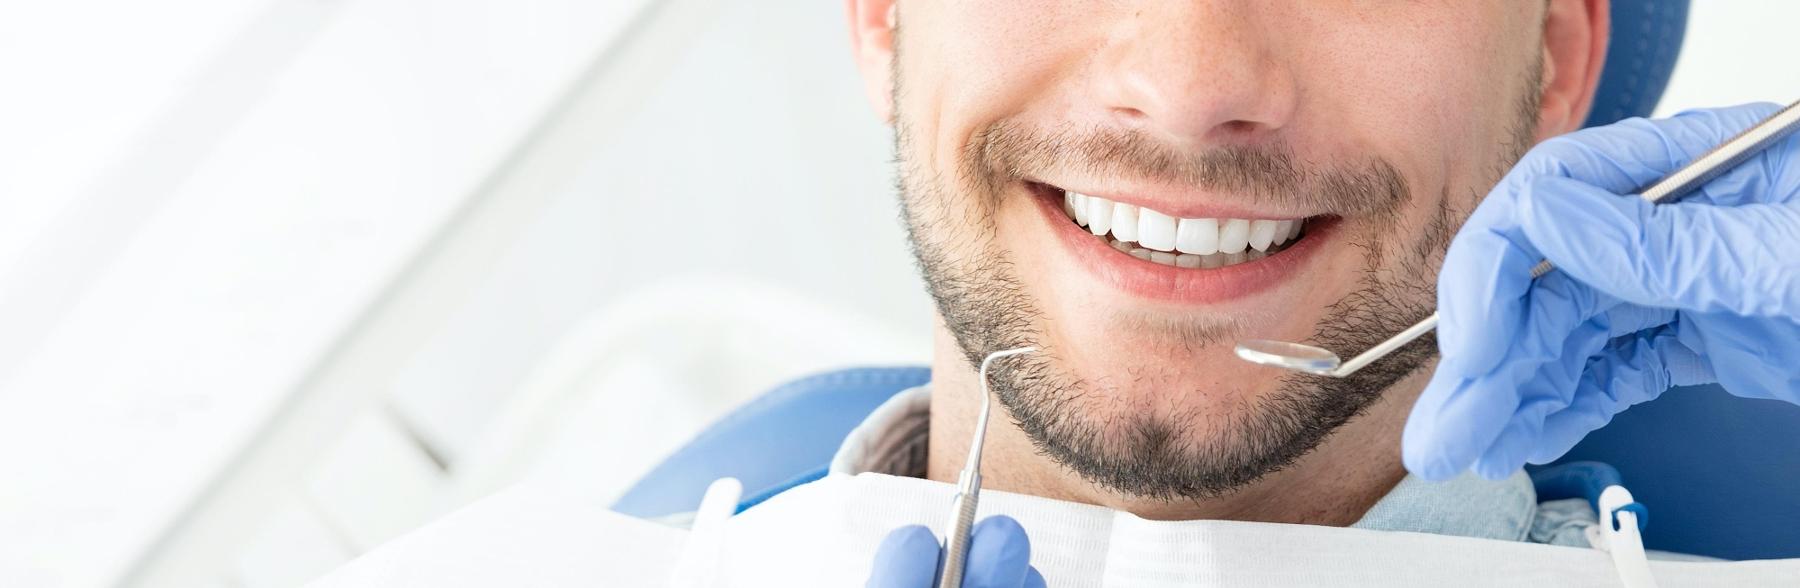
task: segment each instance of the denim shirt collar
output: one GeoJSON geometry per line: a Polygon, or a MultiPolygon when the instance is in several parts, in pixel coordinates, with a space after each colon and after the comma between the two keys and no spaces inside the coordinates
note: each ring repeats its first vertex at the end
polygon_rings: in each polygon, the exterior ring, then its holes
{"type": "MultiPolygon", "coordinates": [[[[1527,541],[1538,505],[1530,479],[1522,472],[1503,480],[1491,481],[1468,475],[1443,482],[1430,482],[1408,475],[1351,527],[1378,530],[1416,532],[1515,541],[1527,541]]],[[[829,467],[832,474],[878,473],[922,478],[926,471],[926,454],[929,425],[929,385],[902,391],[872,412],[843,442],[829,467]]]]}

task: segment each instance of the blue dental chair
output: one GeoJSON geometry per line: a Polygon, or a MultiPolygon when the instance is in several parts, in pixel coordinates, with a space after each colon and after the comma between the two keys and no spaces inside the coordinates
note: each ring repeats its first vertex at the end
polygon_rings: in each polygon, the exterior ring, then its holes
{"type": "MultiPolygon", "coordinates": [[[[1587,438],[1559,462],[1596,461],[1614,465],[1637,500],[1652,510],[1652,522],[1644,529],[1647,548],[1733,559],[1800,558],[1800,406],[1734,397],[1713,385],[1669,390],[1656,401],[1633,407],[1587,438]]],[[[922,367],[852,368],[809,377],[776,388],[718,421],[646,475],[614,505],[614,510],[643,518],[692,511],[711,480],[731,475],[744,483],[744,509],[791,487],[821,478],[832,455],[847,433],[894,393],[929,381],[929,371],[922,367]]],[[[1688,8],[1687,0],[1613,0],[1612,33],[1603,74],[1587,126],[1601,125],[1652,112],[1666,85],[1682,40],[1688,8]]]]}

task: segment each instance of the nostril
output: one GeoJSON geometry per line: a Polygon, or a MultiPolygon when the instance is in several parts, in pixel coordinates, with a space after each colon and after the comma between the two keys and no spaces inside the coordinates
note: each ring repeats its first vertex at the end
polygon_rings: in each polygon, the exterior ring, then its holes
{"type": "Polygon", "coordinates": [[[1219,124],[1218,131],[1229,136],[1244,136],[1256,133],[1261,125],[1255,122],[1242,120],[1233,120],[1219,124]]]}
{"type": "Polygon", "coordinates": [[[1138,121],[1149,118],[1147,113],[1136,108],[1128,107],[1114,107],[1113,109],[1121,118],[1132,121],[1138,121]]]}

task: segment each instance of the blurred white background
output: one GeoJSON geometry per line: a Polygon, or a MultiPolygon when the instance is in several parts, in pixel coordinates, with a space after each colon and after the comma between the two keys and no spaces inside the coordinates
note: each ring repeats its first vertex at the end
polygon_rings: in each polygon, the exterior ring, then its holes
{"type": "MultiPolygon", "coordinates": [[[[928,352],[929,303],[910,266],[891,190],[889,134],[869,112],[849,57],[840,3],[695,0],[169,0],[0,3],[0,580],[0,586],[288,586],[304,581],[465,501],[527,476],[579,487],[606,501],[705,423],[763,389],[809,372],[857,364],[924,363],[928,352]]],[[[1800,97],[1800,72],[1778,56],[1800,4],[1712,2],[1695,5],[1686,48],[1661,110],[1800,97]]]]}

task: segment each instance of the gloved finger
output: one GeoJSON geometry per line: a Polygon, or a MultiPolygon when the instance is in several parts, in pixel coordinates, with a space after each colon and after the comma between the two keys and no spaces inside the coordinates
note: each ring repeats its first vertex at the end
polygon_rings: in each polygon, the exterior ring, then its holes
{"type": "Polygon", "coordinates": [[[965,567],[963,585],[972,588],[1018,588],[1024,585],[1030,568],[1030,542],[1022,526],[1013,518],[1003,515],[996,515],[979,521],[973,530],[965,567]]]}
{"type": "Polygon", "coordinates": [[[1696,379],[1710,376],[1726,390],[1737,396],[1781,400],[1800,405],[1800,347],[1793,343],[1800,340],[1800,318],[1750,318],[1739,316],[1691,313],[1683,319],[1695,323],[1694,328],[1683,328],[1680,333],[1683,342],[1705,354],[1706,363],[1699,367],[1707,370],[1671,368],[1671,373],[1677,385],[1685,385],[1696,379]]]}
{"type": "Polygon", "coordinates": [[[1756,103],[1732,107],[1688,110],[1664,119],[1633,118],[1609,125],[1585,129],[1542,142],[1527,153],[1501,183],[1526,182],[1542,176],[1570,177],[1617,194],[1633,194],[1681,167],[1780,109],[1778,104],[1756,103]]]}
{"type": "MultiPolygon", "coordinates": [[[[1506,351],[1493,370],[1471,373],[1448,361],[1461,350],[1440,346],[1445,358],[1413,407],[1403,433],[1403,462],[1412,473],[1431,480],[1448,479],[1473,466],[1486,477],[1504,477],[1531,452],[1528,444],[1542,418],[1566,405],[1583,360],[1600,349],[1610,337],[1611,321],[1603,315],[1616,305],[1611,299],[1564,276],[1549,274],[1538,280],[1515,317],[1486,317],[1492,322],[1526,324],[1505,340],[1489,340],[1484,343],[1506,351]]],[[[1623,314],[1624,320],[1645,320],[1623,314]]]]}
{"type": "Polygon", "coordinates": [[[1558,358],[1562,347],[1562,329],[1613,309],[1620,300],[1574,282],[1554,272],[1534,280],[1529,272],[1543,257],[1519,223],[1522,203],[1558,197],[1537,194],[1541,186],[1534,181],[1513,192],[1496,192],[1473,213],[1449,248],[1438,280],[1439,322],[1437,333],[1441,360],[1439,369],[1453,369],[1468,378],[1491,370],[1503,361],[1518,361],[1521,357],[1558,358]]]}
{"type": "Polygon", "coordinates": [[[1039,571],[1033,566],[1028,569],[1027,576],[1023,585],[1026,588],[1046,588],[1046,581],[1039,571]]]}
{"type": "Polygon", "coordinates": [[[934,584],[941,549],[938,540],[931,530],[921,525],[910,525],[896,529],[888,534],[878,547],[866,586],[870,588],[928,588],[934,584]]]}
{"type": "Polygon", "coordinates": [[[1541,257],[1518,229],[1509,199],[1491,197],[1474,211],[1454,238],[1446,253],[1437,281],[1439,323],[1436,334],[1441,358],[1438,369],[1473,375],[1489,372],[1505,358],[1511,341],[1528,325],[1522,321],[1527,294],[1531,286],[1530,269],[1541,257]]]}
{"type": "MultiPolygon", "coordinates": [[[[1560,351],[1560,360],[1543,362],[1530,377],[1512,384],[1512,393],[1519,397],[1519,405],[1508,419],[1507,425],[1476,461],[1473,468],[1479,476],[1492,480],[1503,479],[1519,469],[1536,452],[1545,422],[1550,416],[1566,409],[1575,401],[1580,379],[1590,358],[1601,354],[1610,340],[1604,321],[1588,321],[1567,333],[1560,351]]],[[[1503,393],[1499,388],[1491,388],[1491,393],[1503,393]]]]}
{"type": "Polygon", "coordinates": [[[1669,367],[1702,360],[1696,352],[1680,342],[1670,327],[1613,339],[1599,356],[1590,360],[1568,407],[1547,417],[1544,422],[1534,452],[1528,461],[1537,464],[1549,463],[1563,455],[1589,433],[1608,424],[1613,416],[1634,405],[1652,400],[1676,383],[1669,367]]]}
{"type": "Polygon", "coordinates": [[[1534,442],[1543,425],[1542,410],[1528,410],[1526,414],[1514,416],[1486,452],[1472,464],[1471,469],[1482,478],[1489,480],[1503,480],[1522,467],[1524,456],[1532,450],[1534,442]]]}
{"type": "Polygon", "coordinates": [[[1574,180],[1544,177],[1518,196],[1521,228],[1534,247],[1566,274],[1620,299],[1640,305],[1766,317],[1800,315],[1800,257],[1790,255],[1800,231],[1800,204],[1754,204],[1732,207],[1693,203],[1653,205],[1639,198],[1619,196],[1574,180]]]}
{"type": "Polygon", "coordinates": [[[1466,378],[1453,370],[1437,370],[1413,408],[1402,432],[1403,466],[1411,473],[1427,480],[1437,481],[1450,479],[1469,468],[1501,432],[1518,404],[1518,398],[1510,394],[1486,394],[1474,379],[1466,378]]]}

